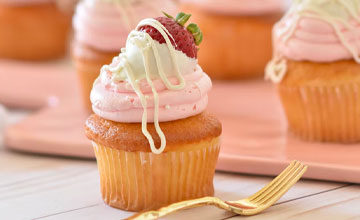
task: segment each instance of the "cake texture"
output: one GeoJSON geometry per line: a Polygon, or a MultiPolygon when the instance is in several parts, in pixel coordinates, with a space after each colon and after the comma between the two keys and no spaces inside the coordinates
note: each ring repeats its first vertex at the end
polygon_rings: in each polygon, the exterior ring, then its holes
{"type": "MultiPolygon", "coordinates": [[[[123,123],[107,120],[97,115],[94,114],[89,117],[86,123],[86,135],[92,140],[102,145],[110,147],[115,149],[134,152],[134,151],[151,152],[151,149],[148,141],[144,135],[142,135],[141,127],[141,123],[123,123]],[[116,133],[112,131],[119,131],[116,133]]],[[[208,113],[202,113],[188,118],[173,121],[163,122],[160,124],[167,140],[167,145],[163,152],[172,152],[183,148],[182,145],[198,143],[202,141],[217,139],[221,133],[221,124],[215,117],[208,113]]],[[[150,133],[154,138],[154,143],[157,147],[161,144],[161,140],[157,137],[154,125],[155,124],[149,123],[148,128],[150,133]]]]}
{"type": "Polygon", "coordinates": [[[197,63],[197,57],[198,45],[202,42],[203,36],[199,27],[193,23],[186,25],[191,15],[183,13],[173,17],[165,13],[165,16],[140,21],[135,30],[131,31],[128,37],[125,48],[121,49],[121,53],[115,57],[110,65],[103,66],[98,77],[94,83],[90,97],[94,114],[87,119],[85,126],[85,132],[88,138],[92,141],[96,155],[100,174],[101,190],[103,199],[108,205],[125,210],[138,211],[158,208],[178,201],[214,195],[213,178],[220,147],[221,124],[217,118],[206,112],[208,97],[212,84],[210,79],[197,63]]]}
{"type": "Polygon", "coordinates": [[[305,140],[314,141],[351,143],[360,141],[359,123],[360,119],[360,104],[357,98],[360,80],[359,49],[357,42],[359,38],[360,5],[358,1],[324,1],[320,2],[303,0],[294,2],[288,13],[274,26],[274,58],[267,66],[266,77],[277,84],[278,90],[287,117],[290,132],[305,140]]]}

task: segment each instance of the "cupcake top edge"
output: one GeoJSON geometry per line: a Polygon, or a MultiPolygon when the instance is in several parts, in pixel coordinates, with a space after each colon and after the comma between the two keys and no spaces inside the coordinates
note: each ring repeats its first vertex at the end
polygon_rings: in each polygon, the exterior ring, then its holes
{"type": "Polygon", "coordinates": [[[106,52],[120,52],[120,49],[125,46],[126,39],[129,32],[136,27],[136,24],[141,20],[148,17],[153,17],[159,14],[163,10],[172,13],[176,11],[176,6],[172,0],[128,0],[124,1],[114,0],[83,0],[78,3],[75,14],[73,18],[73,25],[75,32],[75,40],[82,44],[87,45],[95,49],[106,52]]]}
{"type": "MultiPolygon", "coordinates": [[[[106,120],[98,115],[92,114],[85,123],[85,135],[93,142],[115,149],[135,152],[139,151],[144,152],[151,152],[150,146],[148,141],[141,131],[141,124],[126,123],[122,123],[106,120]]],[[[205,112],[188,118],[184,120],[170,121],[161,124],[161,127],[166,137],[167,145],[163,152],[171,152],[179,150],[184,150],[183,146],[188,144],[192,145],[204,141],[211,140],[220,136],[222,131],[222,126],[220,122],[216,117],[205,111],[205,112]]],[[[154,140],[155,146],[159,146],[161,141],[157,134],[153,124],[148,124],[148,129],[154,140]]]]}
{"type": "Polygon", "coordinates": [[[272,61],[269,62],[266,69],[266,78],[271,80],[276,83],[280,82],[287,72],[286,59],[298,61],[325,62],[332,62],[342,60],[353,59],[360,64],[360,1],[356,0],[323,0],[319,1],[307,0],[294,0],[293,4],[289,10],[279,22],[274,25],[273,32],[273,41],[274,53],[272,61]]]}
{"type": "Polygon", "coordinates": [[[161,153],[166,145],[166,139],[160,127],[159,122],[172,121],[182,119],[199,114],[206,109],[208,101],[208,93],[212,85],[210,78],[202,70],[197,61],[198,46],[202,40],[202,33],[198,26],[193,23],[185,26],[191,15],[184,13],[179,13],[175,18],[165,13],[165,17],[149,18],[142,20],[127,38],[126,47],[122,49],[120,54],[114,58],[110,65],[104,65],[100,72],[99,78],[94,83],[90,98],[92,103],[94,112],[101,117],[113,121],[127,123],[142,123],[142,132],[149,141],[152,152],[161,153]],[[155,147],[153,138],[147,130],[147,122],[153,122],[161,141],[160,149],[155,147]]]}
{"type": "Polygon", "coordinates": [[[194,5],[204,10],[214,13],[236,15],[260,15],[278,13],[283,13],[286,9],[286,0],[195,0],[197,1],[191,0],[181,0],[181,3],[194,5]]]}

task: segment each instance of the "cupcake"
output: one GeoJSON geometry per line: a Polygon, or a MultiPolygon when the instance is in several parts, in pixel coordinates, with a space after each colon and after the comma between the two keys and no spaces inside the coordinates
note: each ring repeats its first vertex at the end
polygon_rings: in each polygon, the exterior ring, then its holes
{"type": "Polygon", "coordinates": [[[84,0],[78,4],[75,15],[73,19],[73,24],[75,31],[75,41],[73,45],[73,56],[76,67],[85,106],[91,112],[91,104],[89,98],[90,92],[94,81],[97,77],[100,69],[102,66],[111,62],[112,58],[120,53],[120,49],[125,46],[127,36],[130,30],[134,28],[139,21],[147,17],[152,17],[158,15],[162,10],[171,11],[175,11],[175,5],[172,0],[107,0],[84,0]]]}
{"type": "Polygon", "coordinates": [[[197,46],[202,40],[201,32],[195,23],[184,26],[191,15],[179,13],[176,19],[170,16],[142,20],[133,31],[129,34],[126,45],[119,56],[115,57],[110,65],[105,65],[101,70],[99,78],[95,82],[91,94],[91,100],[94,113],[86,121],[85,129],[87,137],[92,141],[95,151],[100,174],[101,191],[103,199],[108,205],[125,210],[136,211],[154,209],[179,201],[214,195],[213,178],[220,147],[221,124],[215,117],[205,111],[208,101],[208,93],[211,88],[211,80],[197,63],[197,46]]]}
{"type": "Polygon", "coordinates": [[[267,67],[266,78],[277,84],[278,91],[287,117],[289,129],[295,135],[305,140],[313,141],[349,143],[360,141],[360,102],[359,98],[360,84],[360,60],[359,56],[360,48],[360,4],[358,0],[335,1],[331,0],[314,1],[310,0],[296,0],[288,12],[274,27],[273,35],[274,47],[274,57],[267,67]]]}
{"type": "Polygon", "coordinates": [[[189,0],[183,0],[181,9],[190,11],[193,15],[193,20],[201,26],[205,38],[199,53],[199,64],[203,67],[204,71],[209,73],[212,78],[221,79],[243,79],[263,76],[266,63],[270,60],[272,55],[271,38],[271,31],[273,24],[281,18],[284,10],[284,0],[199,0],[195,1],[189,0]]]}
{"type": "Polygon", "coordinates": [[[28,60],[45,60],[63,57],[68,47],[68,36],[71,29],[71,8],[73,0],[0,0],[0,58],[28,60]]]}

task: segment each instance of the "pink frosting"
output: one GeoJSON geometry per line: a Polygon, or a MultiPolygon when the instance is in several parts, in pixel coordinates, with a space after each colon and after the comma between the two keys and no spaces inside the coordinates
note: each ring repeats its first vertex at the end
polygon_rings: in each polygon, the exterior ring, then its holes
{"type": "Polygon", "coordinates": [[[132,5],[130,9],[125,9],[127,14],[131,15],[129,18],[130,23],[124,22],[124,16],[121,12],[120,6],[115,3],[107,2],[103,0],[84,0],[78,4],[75,15],[73,19],[73,23],[75,31],[75,38],[78,42],[86,44],[100,50],[107,51],[119,51],[125,44],[127,36],[131,29],[133,29],[140,20],[149,17],[156,17],[161,15],[161,10],[168,11],[171,13],[175,10],[174,4],[169,0],[164,1],[160,0],[143,1],[143,3],[139,3],[132,5]],[[161,5],[161,7],[155,7],[155,5],[161,5]]]}
{"type": "MultiPolygon", "coordinates": [[[[198,65],[196,72],[188,74],[184,76],[186,83],[186,87],[181,90],[168,90],[160,79],[153,81],[159,96],[159,122],[170,121],[186,118],[201,113],[206,109],[208,101],[208,93],[212,85],[210,78],[202,70],[198,65]]],[[[103,74],[95,83],[91,95],[91,101],[93,105],[93,111],[98,115],[106,119],[126,123],[140,123],[142,120],[142,115],[144,110],[141,104],[140,99],[127,82],[119,82],[115,85],[111,83],[111,72],[106,75],[103,74]]],[[[147,96],[147,108],[148,122],[153,122],[154,107],[153,96],[150,88],[145,79],[140,82],[141,91],[147,96]]],[[[176,78],[169,79],[174,84],[178,83],[176,78]]]]}
{"type": "MultiPolygon", "coordinates": [[[[353,56],[340,40],[331,24],[324,21],[312,18],[301,18],[295,30],[288,41],[284,41],[282,37],[283,36],[282,31],[294,22],[293,16],[285,18],[275,25],[273,30],[274,46],[277,53],[293,60],[305,60],[317,62],[330,62],[347,59],[352,59],[353,56]]],[[[350,31],[343,26],[341,26],[341,31],[352,47],[360,51],[360,23],[351,23],[356,27],[354,31],[350,31]]]]}
{"type": "Polygon", "coordinates": [[[195,4],[204,9],[207,10],[219,13],[230,14],[234,14],[255,15],[261,14],[276,13],[281,12],[285,10],[285,0],[195,0],[197,1],[191,0],[182,0],[183,2],[188,3],[195,4]]]}

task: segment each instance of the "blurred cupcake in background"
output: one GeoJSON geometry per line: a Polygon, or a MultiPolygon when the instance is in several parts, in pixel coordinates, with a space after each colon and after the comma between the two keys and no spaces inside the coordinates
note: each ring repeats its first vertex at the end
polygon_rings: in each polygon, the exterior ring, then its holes
{"type": "Polygon", "coordinates": [[[141,20],[147,17],[153,17],[160,14],[162,10],[171,13],[176,12],[176,5],[173,0],[84,0],[78,4],[73,20],[73,24],[75,31],[75,41],[73,45],[73,56],[76,66],[78,76],[83,97],[83,101],[87,110],[91,111],[91,104],[89,98],[90,93],[94,80],[98,77],[101,67],[106,64],[111,62],[113,58],[119,54],[121,49],[125,45],[128,34],[136,25],[141,20]]]}
{"type": "Polygon", "coordinates": [[[275,51],[273,60],[269,63],[266,72],[266,77],[277,84],[281,100],[287,116],[290,131],[297,136],[305,140],[348,143],[360,141],[360,101],[359,97],[360,83],[360,0],[337,1],[329,0],[316,1],[312,0],[295,0],[288,13],[274,26],[274,47],[275,51]]]}
{"type": "Polygon", "coordinates": [[[181,8],[192,13],[194,21],[201,26],[204,36],[203,46],[199,52],[199,62],[205,71],[209,73],[212,78],[219,79],[239,79],[263,76],[265,66],[272,54],[271,41],[271,30],[274,23],[280,19],[285,9],[285,0],[186,0],[182,0],[181,8]]]}
{"type": "Polygon", "coordinates": [[[31,60],[43,60],[59,58],[65,55],[68,45],[68,39],[71,28],[71,8],[74,4],[75,0],[0,0],[0,58],[31,60]]]}

